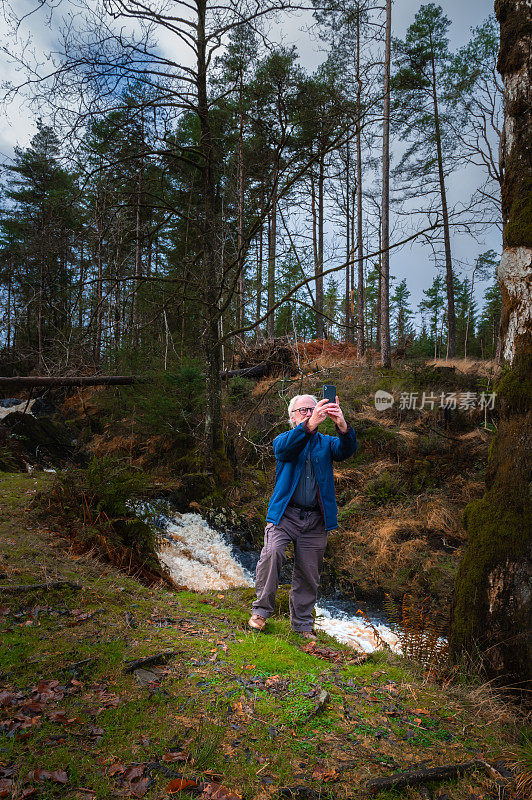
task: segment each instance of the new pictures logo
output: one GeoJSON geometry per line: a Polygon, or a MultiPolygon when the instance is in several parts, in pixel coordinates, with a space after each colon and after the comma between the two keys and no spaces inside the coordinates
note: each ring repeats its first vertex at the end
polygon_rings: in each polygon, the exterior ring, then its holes
{"type": "Polygon", "coordinates": [[[394,399],[393,395],[383,390],[378,390],[375,394],[374,401],[376,410],[383,411],[392,407],[394,403],[394,399]]]}

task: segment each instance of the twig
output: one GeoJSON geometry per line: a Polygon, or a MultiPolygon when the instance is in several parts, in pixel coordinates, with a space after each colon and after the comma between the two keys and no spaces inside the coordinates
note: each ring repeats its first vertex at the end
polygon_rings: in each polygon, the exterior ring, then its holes
{"type": "Polygon", "coordinates": [[[0,592],[13,593],[24,593],[41,590],[61,589],[65,587],[80,591],[83,587],[78,584],[68,580],[63,580],[61,581],[56,581],[48,583],[36,584],[29,584],[5,586],[0,586],[0,592]]]}
{"type": "Polygon", "coordinates": [[[462,774],[479,768],[490,773],[487,769],[487,765],[485,761],[475,760],[452,765],[445,765],[429,768],[408,770],[385,777],[371,779],[367,781],[366,786],[368,793],[372,796],[384,790],[401,788],[420,784],[428,781],[452,779],[458,777],[462,774]]]}
{"type": "Polygon", "coordinates": [[[163,663],[176,655],[178,651],[170,650],[168,651],[164,651],[150,656],[127,662],[127,663],[124,667],[124,672],[129,673],[134,671],[139,668],[143,668],[150,665],[154,665],[159,663],[163,663]]]}

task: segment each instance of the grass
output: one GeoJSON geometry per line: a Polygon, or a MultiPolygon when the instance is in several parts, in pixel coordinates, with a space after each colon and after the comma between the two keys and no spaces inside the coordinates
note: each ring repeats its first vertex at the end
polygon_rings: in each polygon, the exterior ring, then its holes
{"type": "MultiPolygon", "coordinates": [[[[342,654],[338,664],[303,652],[301,642],[291,631],[286,614],[280,611],[269,621],[266,635],[248,630],[249,590],[199,593],[147,586],[86,554],[79,557],[56,531],[41,526],[29,510],[31,497],[49,481],[49,475],[0,475],[0,561],[3,586],[62,578],[79,582],[81,590],[62,589],[26,594],[0,593],[0,679],[4,691],[20,694],[0,708],[0,770],[12,769],[14,795],[33,785],[41,798],[109,798],[119,790],[127,795],[136,785],[127,779],[127,769],[136,764],[149,782],[145,793],[149,800],[168,797],[165,788],[173,775],[208,783],[212,776],[244,799],[273,797],[282,786],[307,785],[323,798],[347,795],[354,800],[364,797],[364,781],[425,760],[432,764],[453,763],[480,755],[487,760],[494,759],[502,745],[518,747],[520,722],[513,711],[489,704],[477,683],[443,688],[426,680],[415,666],[388,652],[373,653],[364,664],[354,664],[351,649],[320,633],[319,643],[342,654]],[[123,669],[126,661],[171,649],[176,655],[159,668],[160,681],[146,686],[123,669]],[[67,783],[30,780],[27,775],[37,768],[66,771],[67,783]],[[321,712],[312,716],[322,689],[330,698],[321,712]],[[25,702],[39,702],[29,716],[22,714],[25,702]],[[181,753],[184,760],[174,762],[174,753],[181,753]]],[[[492,784],[484,774],[476,773],[438,786],[452,800],[486,796],[492,784]]],[[[421,799],[421,791],[413,788],[402,794],[384,793],[379,797],[421,799]]]]}

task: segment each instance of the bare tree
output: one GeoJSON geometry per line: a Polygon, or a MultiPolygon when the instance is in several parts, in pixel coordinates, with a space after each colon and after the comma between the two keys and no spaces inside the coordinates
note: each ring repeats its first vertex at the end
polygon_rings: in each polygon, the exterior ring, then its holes
{"type": "Polygon", "coordinates": [[[390,114],[390,78],[391,56],[391,0],[386,0],[386,22],[384,74],[383,140],[382,187],[382,247],[383,253],[380,279],[380,332],[381,360],[383,367],[391,368],[391,352],[389,318],[389,211],[390,207],[389,196],[389,181],[390,163],[389,140],[390,114]]]}

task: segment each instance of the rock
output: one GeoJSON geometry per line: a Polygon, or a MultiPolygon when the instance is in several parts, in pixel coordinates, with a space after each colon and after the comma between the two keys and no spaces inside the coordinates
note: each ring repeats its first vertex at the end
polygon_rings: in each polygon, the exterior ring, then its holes
{"type": "Polygon", "coordinates": [[[140,668],[134,671],[134,674],[137,681],[141,686],[145,686],[150,683],[160,682],[161,678],[161,675],[150,670],[140,668]]]}

